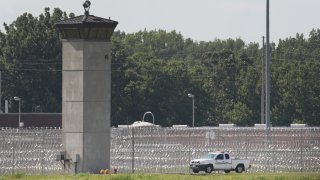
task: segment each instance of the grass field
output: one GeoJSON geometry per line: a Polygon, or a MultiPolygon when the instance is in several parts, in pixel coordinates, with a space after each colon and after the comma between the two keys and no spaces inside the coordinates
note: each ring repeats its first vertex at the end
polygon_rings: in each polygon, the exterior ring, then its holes
{"type": "Polygon", "coordinates": [[[13,175],[4,176],[0,176],[0,180],[24,179],[29,180],[55,179],[60,180],[73,180],[77,179],[82,180],[116,180],[170,180],[210,180],[214,179],[221,180],[320,180],[320,173],[259,173],[261,174],[253,173],[247,173],[239,174],[235,173],[225,174],[196,174],[198,175],[192,174],[122,174],[100,175],[87,174],[67,175],[26,175],[18,173],[13,175]]]}

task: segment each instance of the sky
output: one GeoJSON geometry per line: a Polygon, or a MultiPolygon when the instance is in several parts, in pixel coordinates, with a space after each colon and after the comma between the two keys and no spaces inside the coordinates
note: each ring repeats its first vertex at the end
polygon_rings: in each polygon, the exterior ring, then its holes
{"type": "MultiPolygon", "coordinates": [[[[261,42],[266,33],[266,0],[91,0],[90,14],[101,17],[118,21],[119,23],[116,29],[127,33],[131,33],[146,29],[147,30],[163,29],[169,31],[175,30],[180,33],[186,38],[190,38],[197,41],[212,41],[216,39],[241,38],[247,43],[254,42],[261,42]]],[[[297,33],[303,33],[307,38],[312,28],[320,28],[320,23],[319,19],[320,15],[320,0],[270,0],[270,40],[277,43],[280,38],[283,39],[290,37],[295,37],[297,33]]],[[[53,8],[57,7],[68,13],[72,12],[78,15],[85,13],[82,6],[83,0],[0,0],[0,31],[4,30],[2,25],[5,21],[8,25],[19,16],[26,12],[30,13],[36,16],[44,12],[45,7],[53,8]]]]}

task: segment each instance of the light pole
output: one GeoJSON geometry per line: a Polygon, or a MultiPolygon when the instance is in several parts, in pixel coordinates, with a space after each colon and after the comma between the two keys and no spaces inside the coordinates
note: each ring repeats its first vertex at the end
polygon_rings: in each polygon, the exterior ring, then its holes
{"type": "Polygon", "coordinates": [[[194,95],[192,93],[188,93],[188,97],[192,98],[192,108],[193,114],[192,123],[192,127],[194,127],[194,95]]]}
{"type": "Polygon", "coordinates": [[[23,127],[22,123],[21,122],[21,98],[16,96],[15,95],[14,100],[19,102],[19,122],[18,127],[23,127]]]}
{"type": "Polygon", "coordinates": [[[269,0],[267,0],[266,14],[266,83],[265,89],[266,88],[265,94],[266,92],[266,96],[265,117],[265,121],[267,130],[271,129],[270,128],[270,86],[271,88],[270,79],[270,41],[270,33],[269,29],[270,29],[269,23],[270,25],[269,12],[269,0]]]}

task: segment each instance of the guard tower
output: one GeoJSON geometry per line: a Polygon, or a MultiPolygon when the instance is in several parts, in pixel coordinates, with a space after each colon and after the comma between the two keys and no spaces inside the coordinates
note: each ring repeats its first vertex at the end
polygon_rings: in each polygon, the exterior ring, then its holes
{"type": "Polygon", "coordinates": [[[90,2],[88,0],[83,4],[85,11],[84,15],[79,16],[57,22],[56,26],[59,30],[62,36],[63,83],[62,88],[62,112],[63,144],[65,153],[62,157],[72,166],[74,165],[75,173],[82,172],[98,173],[102,169],[110,168],[110,141],[111,97],[111,68],[110,39],[118,22],[112,20],[94,16],[89,14],[90,2]]]}

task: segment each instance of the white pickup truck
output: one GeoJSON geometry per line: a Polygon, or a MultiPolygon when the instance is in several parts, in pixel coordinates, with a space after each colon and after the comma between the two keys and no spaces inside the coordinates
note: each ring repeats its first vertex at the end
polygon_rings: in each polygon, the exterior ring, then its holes
{"type": "Polygon", "coordinates": [[[210,173],[213,171],[218,170],[222,170],[226,173],[228,173],[231,171],[236,171],[237,173],[241,173],[251,167],[250,162],[250,160],[246,159],[239,159],[231,158],[228,153],[222,152],[210,152],[204,157],[200,159],[195,159],[190,161],[190,167],[194,173],[198,173],[200,171],[205,171],[206,173],[210,173]]]}

